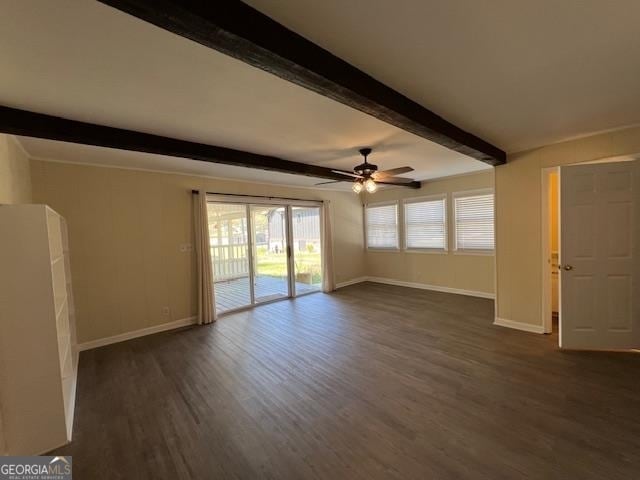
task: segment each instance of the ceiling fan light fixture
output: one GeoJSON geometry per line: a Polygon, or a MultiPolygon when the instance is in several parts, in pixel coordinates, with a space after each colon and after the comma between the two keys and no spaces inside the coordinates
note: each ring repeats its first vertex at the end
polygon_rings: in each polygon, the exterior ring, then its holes
{"type": "Polygon", "coordinates": [[[378,187],[374,180],[370,178],[368,178],[364,183],[365,190],[369,193],[374,193],[377,191],[378,187]]]}
{"type": "MultiPolygon", "coordinates": [[[[353,193],[360,194],[363,190],[371,194],[375,193],[379,187],[375,180],[385,184],[392,184],[414,188],[419,188],[419,183],[410,178],[402,177],[396,177],[396,175],[409,172],[414,170],[411,166],[400,167],[379,171],[377,165],[372,164],[367,161],[367,157],[371,152],[371,148],[362,148],[359,153],[364,157],[364,162],[353,169],[353,173],[342,170],[332,170],[332,172],[346,177],[355,178],[352,185],[353,193]]],[[[328,182],[324,182],[316,185],[327,183],[334,183],[347,180],[345,178],[328,182]]]]}

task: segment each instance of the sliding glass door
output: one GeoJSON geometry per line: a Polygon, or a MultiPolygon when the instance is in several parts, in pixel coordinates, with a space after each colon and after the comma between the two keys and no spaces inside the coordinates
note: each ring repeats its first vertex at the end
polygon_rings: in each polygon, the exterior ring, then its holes
{"type": "Polygon", "coordinates": [[[252,304],[252,290],[248,225],[247,206],[243,204],[215,203],[208,203],[208,213],[211,255],[214,279],[216,310],[220,313],[245,307],[252,304]]]}
{"type": "Polygon", "coordinates": [[[322,261],[321,222],[322,208],[318,205],[298,205],[286,203],[226,202],[227,197],[219,201],[208,200],[208,213],[211,255],[213,269],[216,311],[223,313],[274,300],[292,297],[320,290],[322,282],[322,261]]]}
{"type": "Polygon", "coordinates": [[[288,221],[287,206],[250,205],[252,226],[254,286],[255,302],[258,303],[290,296],[289,277],[288,221]]]}
{"type": "Polygon", "coordinates": [[[295,287],[295,291],[297,295],[320,290],[322,283],[322,269],[321,220],[321,207],[314,207],[291,206],[292,243],[295,287]]]}

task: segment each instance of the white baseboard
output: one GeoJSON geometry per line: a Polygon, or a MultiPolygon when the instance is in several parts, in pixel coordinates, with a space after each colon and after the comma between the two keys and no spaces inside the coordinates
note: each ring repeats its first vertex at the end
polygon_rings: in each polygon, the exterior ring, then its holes
{"type": "Polygon", "coordinates": [[[83,351],[100,347],[128,340],[152,334],[174,329],[192,325],[197,323],[197,317],[193,316],[171,322],[166,323],[133,331],[113,336],[90,341],[77,345],[78,351],[83,351]]]}
{"type": "Polygon", "coordinates": [[[409,282],[386,278],[380,277],[367,277],[367,281],[378,283],[400,286],[412,288],[428,290],[476,297],[491,299],[495,299],[495,295],[492,293],[477,291],[461,289],[449,287],[419,283],[409,282]]]}
{"type": "Polygon", "coordinates": [[[510,328],[533,333],[544,334],[544,327],[541,325],[534,325],[496,317],[494,321],[494,325],[510,328]]]}
{"type": "Polygon", "coordinates": [[[364,282],[368,280],[368,277],[364,276],[363,277],[359,277],[343,282],[336,283],[336,289],[342,288],[351,285],[364,282]]]}
{"type": "Polygon", "coordinates": [[[351,285],[368,281],[378,283],[421,289],[470,296],[490,299],[494,299],[495,295],[491,293],[470,290],[460,289],[449,287],[404,281],[381,277],[362,276],[364,277],[358,277],[348,281],[342,282],[336,284],[336,289],[342,288],[351,285]]]}

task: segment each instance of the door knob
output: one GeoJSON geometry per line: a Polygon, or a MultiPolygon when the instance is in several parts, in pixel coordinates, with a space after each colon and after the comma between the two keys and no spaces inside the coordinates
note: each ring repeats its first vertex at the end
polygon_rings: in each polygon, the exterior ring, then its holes
{"type": "Polygon", "coordinates": [[[558,269],[564,269],[565,271],[569,271],[573,269],[573,266],[571,265],[558,265],[558,269]]]}

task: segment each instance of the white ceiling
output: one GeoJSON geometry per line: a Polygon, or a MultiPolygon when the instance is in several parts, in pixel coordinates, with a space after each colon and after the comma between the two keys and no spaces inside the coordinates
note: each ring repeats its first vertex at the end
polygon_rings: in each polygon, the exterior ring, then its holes
{"type": "MultiPolygon", "coordinates": [[[[5,0],[0,18],[0,104],[102,124],[225,146],[334,168],[349,169],[359,162],[357,147],[374,146],[371,160],[383,169],[406,165],[416,168],[414,177],[422,180],[486,169],[484,164],[446,149],[290,83],[91,0],[5,0]]],[[[591,133],[640,123],[640,50],[636,22],[640,15],[640,2],[633,0],[602,1],[592,0],[540,0],[536,2],[453,0],[447,2],[420,0],[349,0],[248,0],[255,7],[456,124],[510,152],[591,133]]],[[[38,157],[299,185],[314,185],[315,179],[100,148],[22,138],[26,150],[38,157]]]]}
{"type": "MultiPolygon", "coordinates": [[[[384,169],[407,165],[414,167],[413,177],[422,180],[486,169],[487,165],[447,149],[183,38],[170,33],[94,1],[82,0],[14,0],[3,2],[0,26],[0,104],[74,119],[229,147],[333,168],[350,169],[361,161],[356,149],[363,146],[374,146],[370,160],[384,169]]],[[[322,180],[116,150],[25,138],[20,140],[31,155],[43,158],[134,167],[296,185],[312,185],[322,180]]]]}
{"type": "Polygon", "coordinates": [[[490,0],[376,0],[245,0],[264,13],[452,122],[510,153],[596,132],[640,123],[640,0],[490,0]]]}

